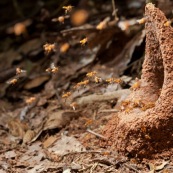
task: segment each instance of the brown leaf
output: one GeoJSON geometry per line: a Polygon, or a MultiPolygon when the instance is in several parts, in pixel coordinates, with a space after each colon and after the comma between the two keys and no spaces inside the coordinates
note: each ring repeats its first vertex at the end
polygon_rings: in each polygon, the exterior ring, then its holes
{"type": "Polygon", "coordinates": [[[8,126],[10,133],[14,136],[23,138],[24,135],[26,130],[28,129],[28,126],[20,121],[21,120],[16,119],[15,120],[11,120],[8,122],[8,126]]]}
{"type": "Polygon", "coordinates": [[[68,124],[73,118],[76,118],[80,116],[80,113],[77,111],[68,110],[70,111],[65,111],[59,110],[61,111],[54,112],[50,114],[44,126],[43,130],[53,129],[57,128],[61,128],[68,124]]]}
{"type": "Polygon", "coordinates": [[[158,171],[163,169],[169,162],[170,161],[163,161],[163,163],[161,165],[157,166],[155,166],[155,170],[158,171]]]}
{"type": "Polygon", "coordinates": [[[23,138],[23,144],[25,144],[32,141],[32,140],[35,136],[35,134],[36,136],[35,131],[31,130],[27,130],[23,138]]]}
{"type": "Polygon", "coordinates": [[[27,54],[33,51],[38,49],[42,46],[42,42],[41,39],[34,39],[32,40],[31,40],[23,44],[18,50],[18,52],[22,53],[23,54],[27,54]]]}
{"type": "Polygon", "coordinates": [[[47,148],[53,144],[57,139],[57,137],[53,136],[51,136],[45,140],[43,144],[43,147],[46,148],[47,148]]]}
{"type": "Polygon", "coordinates": [[[64,135],[60,140],[56,141],[56,143],[54,143],[53,148],[52,146],[49,150],[48,148],[49,152],[52,152],[58,155],[63,155],[67,154],[71,152],[79,152],[84,151],[86,150],[77,139],[73,137],[69,137],[64,135]]]}
{"type": "Polygon", "coordinates": [[[29,81],[24,85],[24,89],[28,89],[27,90],[35,88],[41,85],[47,81],[49,80],[50,76],[48,75],[42,75],[44,76],[40,76],[33,78],[35,79],[32,79],[29,81]]]}

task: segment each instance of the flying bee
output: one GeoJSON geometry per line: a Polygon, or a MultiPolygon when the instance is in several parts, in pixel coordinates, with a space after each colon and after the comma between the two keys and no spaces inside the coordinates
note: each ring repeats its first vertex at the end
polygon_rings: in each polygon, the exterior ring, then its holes
{"type": "Polygon", "coordinates": [[[99,83],[102,82],[102,79],[96,76],[94,78],[95,83],[99,83]]]}
{"type": "Polygon", "coordinates": [[[94,76],[98,73],[95,71],[93,71],[88,73],[85,75],[89,78],[95,77],[94,76]]]}
{"type": "Polygon", "coordinates": [[[129,107],[123,111],[126,113],[127,113],[127,114],[131,112],[132,108],[130,107],[129,107]]]}
{"type": "Polygon", "coordinates": [[[65,43],[61,45],[60,50],[61,53],[66,53],[70,47],[71,46],[67,43],[65,43]]]}
{"type": "Polygon", "coordinates": [[[123,80],[119,78],[118,79],[114,79],[114,82],[120,84],[124,83],[123,82],[123,80]]]}
{"type": "Polygon", "coordinates": [[[108,78],[110,79],[106,79],[106,82],[110,84],[113,83],[114,79],[112,78],[108,78]]]}
{"type": "Polygon", "coordinates": [[[143,104],[141,108],[141,110],[146,111],[146,110],[154,107],[155,105],[155,103],[153,102],[148,102],[147,104],[143,104]]]}
{"type": "Polygon", "coordinates": [[[70,95],[71,97],[71,92],[67,92],[63,94],[62,97],[62,98],[66,98],[65,99],[69,97],[70,95]]]}
{"type": "Polygon", "coordinates": [[[106,82],[110,84],[114,83],[118,83],[118,84],[122,83],[122,80],[121,79],[109,78],[110,79],[106,79],[106,82]]]}
{"type": "Polygon", "coordinates": [[[73,8],[73,6],[69,5],[68,6],[64,6],[61,8],[65,9],[65,13],[71,12],[73,8]]]}
{"type": "Polygon", "coordinates": [[[12,79],[8,81],[6,82],[11,85],[15,85],[17,83],[18,79],[17,78],[13,78],[15,79],[12,79]]]}
{"type": "Polygon", "coordinates": [[[89,80],[86,80],[79,82],[72,88],[76,89],[80,87],[81,86],[82,86],[86,87],[87,85],[88,83],[89,85],[89,80]]]}
{"type": "Polygon", "coordinates": [[[88,40],[87,36],[86,38],[85,38],[81,40],[80,40],[79,44],[80,42],[81,46],[85,46],[87,44],[88,40]]]}
{"type": "Polygon", "coordinates": [[[49,73],[53,72],[52,71],[52,69],[50,67],[45,70],[45,71],[49,73]]]}
{"type": "Polygon", "coordinates": [[[44,50],[46,54],[48,54],[54,51],[55,51],[55,43],[53,44],[45,43],[47,44],[43,45],[44,50]]]}
{"type": "Polygon", "coordinates": [[[143,18],[136,21],[138,22],[136,23],[140,24],[144,24],[146,22],[146,18],[143,18]]]}
{"type": "Polygon", "coordinates": [[[51,67],[52,71],[53,74],[57,73],[59,70],[59,68],[57,67],[55,67],[54,63],[51,63],[51,67]]]}
{"type": "Polygon", "coordinates": [[[33,102],[37,99],[35,97],[31,97],[27,99],[24,101],[28,104],[34,103],[33,102]]]}
{"type": "Polygon", "coordinates": [[[72,102],[70,105],[71,108],[72,106],[73,110],[76,110],[77,105],[78,106],[76,102],[72,102]]]}
{"type": "Polygon", "coordinates": [[[125,100],[121,102],[121,111],[125,111],[123,110],[127,109],[128,106],[129,108],[130,102],[129,100],[125,100]]]}
{"type": "Polygon", "coordinates": [[[45,70],[46,72],[50,73],[55,74],[59,71],[59,67],[55,67],[54,63],[51,63],[50,67],[45,70]]]}
{"type": "Polygon", "coordinates": [[[54,18],[53,17],[52,22],[59,22],[63,24],[64,24],[65,17],[63,16],[59,16],[58,18],[54,18]]]}
{"type": "Polygon", "coordinates": [[[145,137],[147,139],[151,139],[151,137],[150,136],[146,134],[145,137]]]}
{"type": "Polygon", "coordinates": [[[96,27],[97,30],[102,30],[106,28],[107,26],[107,21],[103,21],[99,23],[96,27]]]}
{"type": "Polygon", "coordinates": [[[16,67],[16,75],[19,75],[23,73],[26,73],[26,70],[22,70],[22,69],[18,67],[17,69],[16,67]]]}
{"type": "Polygon", "coordinates": [[[140,88],[141,83],[139,79],[137,77],[135,80],[135,83],[129,88],[134,91],[140,88]]]}
{"type": "Polygon", "coordinates": [[[171,26],[171,22],[172,23],[169,19],[168,21],[164,23],[164,26],[169,27],[167,26],[171,26]]]}

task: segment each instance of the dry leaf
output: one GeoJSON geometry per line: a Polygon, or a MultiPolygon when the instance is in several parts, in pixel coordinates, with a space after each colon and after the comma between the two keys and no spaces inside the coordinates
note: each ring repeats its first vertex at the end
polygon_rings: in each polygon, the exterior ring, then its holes
{"type": "Polygon", "coordinates": [[[65,111],[59,110],[61,111],[54,112],[50,114],[49,115],[49,116],[44,126],[44,129],[43,130],[53,129],[57,128],[61,128],[68,124],[73,118],[76,118],[80,116],[80,113],[77,111],[68,110],[70,111],[65,111]]]}
{"type": "Polygon", "coordinates": [[[32,141],[32,140],[35,136],[35,134],[36,136],[35,131],[31,130],[27,130],[23,138],[23,144],[25,144],[32,141]]]}
{"type": "Polygon", "coordinates": [[[44,141],[43,146],[45,148],[47,148],[53,144],[57,139],[58,138],[54,136],[50,136],[49,138],[44,141]]]}
{"type": "Polygon", "coordinates": [[[16,156],[16,155],[15,151],[8,151],[4,154],[5,156],[5,158],[9,159],[17,157],[16,156]]]}
{"type": "Polygon", "coordinates": [[[163,169],[169,162],[170,161],[163,161],[163,163],[161,165],[157,166],[155,166],[155,170],[158,171],[163,169]]]}
{"type": "Polygon", "coordinates": [[[19,47],[18,52],[26,55],[27,54],[28,54],[40,48],[41,48],[42,44],[42,40],[37,38],[35,39],[33,39],[26,42],[19,47]]]}
{"type": "Polygon", "coordinates": [[[80,142],[75,138],[73,137],[69,137],[64,135],[63,137],[62,135],[62,138],[54,143],[53,147],[52,147],[48,149],[50,153],[51,152],[52,152],[58,155],[61,155],[62,156],[71,152],[79,152],[84,151],[86,150],[84,146],[82,146],[80,142]]]}
{"type": "Polygon", "coordinates": [[[14,136],[23,138],[24,135],[26,130],[28,129],[28,126],[20,121],[21,120],[16,119],[14,120],[10,120],[8,123],[8,128],[11,134],[14,136]]]}
{"type": "Polygon", "coordinates": [[[42,75],[44,76],[40,76],[33,78],[35,79],[32,79],[29,81],[24,85],[24,89],[29,89],[27,90],[35,88],[41,85],[47,81],[49,80],[50,76],[48,75],[42,75]]]}

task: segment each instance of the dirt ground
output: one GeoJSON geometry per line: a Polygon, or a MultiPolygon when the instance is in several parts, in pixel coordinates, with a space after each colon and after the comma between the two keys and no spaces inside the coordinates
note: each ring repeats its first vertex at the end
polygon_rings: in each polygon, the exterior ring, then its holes
{"type": "MultiPolygon", "coordinates": [[[[92,0],[88,1],[84,0],[75,1],[71,0],[60,1],[50,0],[47,2],[37,0],[33,2],[29,1],[21,2],[17,0],[0,2],[1,25],[0,28],[0,87],[0,173],[42,173],[46,172],[67,173],[109,173],[107,172],[131,173],[135,172],[140,173],[153,173],[157,172],[164,173],[169,173],[173,172],[173,157],[168,154],[162,155],[158,153],[153,158],[133,156],[128,153],[121,153],[109,144],[109,139],[105,136],[103,132],[111,117],[115,117],[120,111],[126,111],[127,115],[129,110],[123,110],[122,103],[129,95],[135,84],[141,76],[141,71],[145,53],[145,35],[144,24],[139,24],[138,20],[144,17],[145,0],[121,1],[115,1],[92,0]]],[[[171,21],[173,16],[172,11],[173,3],[168,0],[164,1],[160,0],[157,5],[171,21]]]]}

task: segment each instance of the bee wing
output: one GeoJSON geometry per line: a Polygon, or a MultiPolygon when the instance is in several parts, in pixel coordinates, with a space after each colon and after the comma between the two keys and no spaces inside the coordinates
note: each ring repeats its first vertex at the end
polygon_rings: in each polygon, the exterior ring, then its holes
{"type": "Polygon", "coordinates": [[[54,69],[55,67],[54,63],[51,63],[50,66],[51,69],[54,69]]]}
{"type": "Polygon", "coordinates": [[[22,73],[26,73],[27,71],[22,69],[21,72],[22,73]]]}
{"type": "Polygon", "coordinates": [[[17,79],[15,78],[11,79],[9,79],[9,80],[5,82],[8,84],[15,84],[17,81],[17,79]]]}

